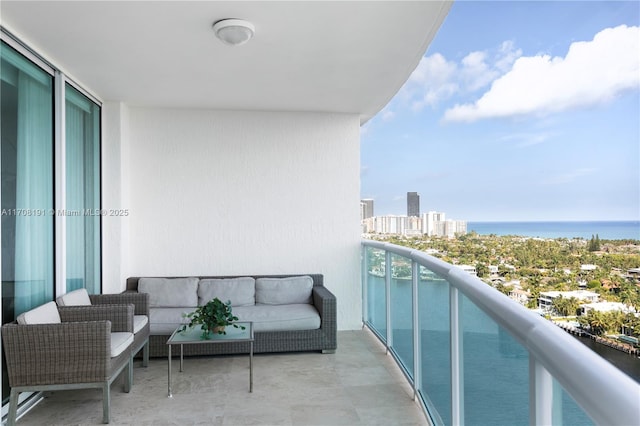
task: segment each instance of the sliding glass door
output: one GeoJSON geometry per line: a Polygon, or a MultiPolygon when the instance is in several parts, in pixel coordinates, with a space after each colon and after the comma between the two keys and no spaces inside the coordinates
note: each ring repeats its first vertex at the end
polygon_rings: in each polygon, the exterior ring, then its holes
{"type": "MultiPolygon", "coordinates": [[[[100,122],[101,106],[67,81],[66,77],[3,31],[0,51],[1,99],[0,121],[1,137],[0,167],[1,177],[1,227],[2,323],[12,322],[21,313],[53,300],[60,295],[79,288],[86,288],[90,294],[101,293],[101,283],[100,122]]],[[[6,366],[2,364],[2,403],[4,411],[9,394],[6,366]]]]}
{"type": "Polygon", "coordinates": [[[3,319],[12,318],[29,309],[52,299],[54,288],[54,225],[53,126],[53,78],[3,43],[1,55],[2,88],[2,140],[1,155],[2,191],[1,195],[2,213],[2,269],[3,319]]]}
{"type": "MultiPolygon", "coordinates": [[[[0,53],[1,87],[1,181],[2,293],[2,323],[11,321],[21,313],[54,298],[54,191],[53,148],[54,144],[53,77],[32,63],[2,41],[0,53]]],[[[6,374],[3,374],[3,396],[7,394],[6,374]]]]}
{"type": "Polygon", "coordinates": [[[66,177],[66,292],[85,287],[91,295],[100,293],[100,152],[100,107],[67,83],[65,91],[66,177]]]}

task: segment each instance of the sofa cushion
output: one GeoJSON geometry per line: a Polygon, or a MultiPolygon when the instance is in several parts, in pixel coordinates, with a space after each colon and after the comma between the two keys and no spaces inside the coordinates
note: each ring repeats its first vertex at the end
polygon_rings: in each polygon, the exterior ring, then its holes
{"type": "Polygon", "coordinates": [[[58,306],[87,306],[91,305],[91,303],[88,292],[85,288],[83,288],[76,290],[72,291],[61,296],[56,299],[58,306]]]}
{"type": "Polygon", "coordinates": [[[256,279],[256,303],[272,305],[299,304],[307,303],[308,304],[312,302],[311,296],[313,284],[312,278],[308,276],[295,276],[297,277],[277,278],[260,278],[256,279]]]}
{"type": "Polygon", "coordinates": [[[133,333],[136,334],[146,326],[149,320],[147,315],[134,315],[133,322],[133,333]]]}
{"type": "Polygon", "coordinates": [[[217,298],[224,302],[231,301],[231,307],[242,306],[251,306],[255,304],[255,279],[252,277],[241,277],[237,278],[211,279],[201,279],[199,283],[197,294],[198,294],[198,305],[203,306],[212,299],[217,298]]]}
{"type": "Polygon", "coordinates": [[[191,308],[150,308],[149,316],[150,326],[150,335],[170,335],[182,324],[188,324],[189,320],[182,315],[194,312],[196,308],[195,306],[191,308]]]}
{"type": "Polygon", "coordinates": [[[128,348],[134,342],[133,333],[125,332],[112,332],[111,335],[110,349],[111,353],[111,357],[115,357],[119,355],[128,348]]]}
{"type": "Polygon", "coordinates": [[[52,301],[20,314],[17,318],[17,323],[23,325],[44,324],[61,323],[61,319],[55,302],[52,301]]]}
{"type": "Polygon", "coordinates": [[[198,282],[198,278],[192,277],[187,278],[140,278],[138,284],[138,291],[142,293],[149,293],[149,307],[193,307],[197,306],[198,300],[197,292],[198,282]]]}
{"type": "Polygon", "coordinates": [[[233,312],[239,319],[239,321],[253,321],[254,332],[269,331],[282,331],[320,329],[321,320],[319,313],[313,305],[307,304],[271,305],[257,305],[250,307],[239,307],[234,309],[233,312]]]}

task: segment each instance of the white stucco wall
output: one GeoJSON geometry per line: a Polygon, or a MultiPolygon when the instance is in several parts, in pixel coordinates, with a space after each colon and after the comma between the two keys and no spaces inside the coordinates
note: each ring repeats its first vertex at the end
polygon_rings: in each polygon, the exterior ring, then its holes
{"type": "Polygon", "coordinates": [[[120,291],[125,284],[121,278],[117,284],[106,277],[251,274],[323,273],[327,287],[336,295],[338,302],[338,328],[355,329],[361,326],[359,192],[359,116],[344,114],[211,111],[128,108],[119,107],[104,114],[118,113],[120,119],[105,119],[105,125],[112,127],[119,123],[120,139],[106,142],[121,143],[120,150],[103,159],[104,175],[119,174],[120,182],[105,180],[103,184],[104,204],[107,197],[130,211],[130,216],[117,224],[111,218],[103,224],[104,239],[120,235],[120,243],[104,242],[104,292],[120,291]],[[119,244],[126,256],[114,253],[119,244]]]}
{"type": "Polygon", "coordinates": [[[108,213],[102,219],[102,280],[104,293],[116,293],[123,290],[128,267],[129,251],[129,216],[108,215],[110,211],[120,211],[128,208],[129,179],[128,108],[125,104],[117,102],[105,102],[102,107],[102,197],[101,208],[108,213]]]}

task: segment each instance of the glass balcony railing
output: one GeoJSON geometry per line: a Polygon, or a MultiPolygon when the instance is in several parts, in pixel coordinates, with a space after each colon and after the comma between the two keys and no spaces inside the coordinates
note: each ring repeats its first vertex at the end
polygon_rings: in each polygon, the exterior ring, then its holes
{"type": "Polygon", "coordinates": [[[387,243],[362,240],[362,259],[363,321],[384,343],[402,369],[432,422],[437,425],[487,424],[496,425],[540,425],[637,424],[639,417],[640,386],[625,374],[547,320],[528,310],[461,269],[419,251],[387,243]]]}

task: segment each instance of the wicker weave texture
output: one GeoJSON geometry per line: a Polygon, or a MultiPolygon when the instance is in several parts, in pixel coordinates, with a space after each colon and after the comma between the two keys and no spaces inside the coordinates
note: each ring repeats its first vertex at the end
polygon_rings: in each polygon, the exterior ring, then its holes
{"type": "Polygon", "coordinates": [[[134,304],[134,315],[144,315],[149,316],[149,294],[133,292],[125,292],[117,294],[111,294],[89,295],[92,305],[101,305],[106,304],[110,305],[119,304],[134,304]]]}
{"type": "Polygon", "coordinates": [[[10,386],[14,387],[95,382],[106,381],[110,375],[111,370],[110,347],[111,329],[109,321],[93,321],[89,322],[65,322],[56,324],[22,325],[11,323],[2,326],[2,334],[10,386]]]}
{"type": "Polygon", "coordinates": [[[133,324],[134,306],[130,304],[126,305],[102,305],[80,306],[70,306],[58,307],[59,314],[63,322],[99,321],[106,320],[111,322],[111,332],[133,332],[133,324]]]}

